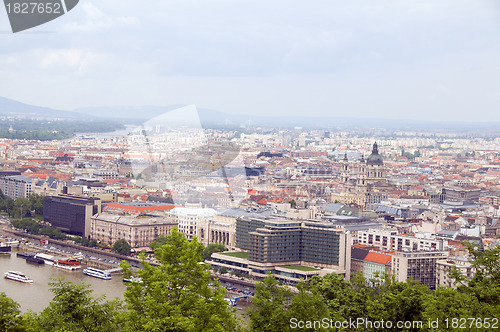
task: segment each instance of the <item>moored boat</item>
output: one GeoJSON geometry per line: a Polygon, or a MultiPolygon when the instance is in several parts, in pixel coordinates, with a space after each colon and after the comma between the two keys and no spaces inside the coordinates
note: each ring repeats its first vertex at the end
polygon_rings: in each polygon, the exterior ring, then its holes
{"type": "Polygon", "coordinates": [[[81,263],[79,260],[75,259],[59,259],[54,262],[54,266],[65,269],[69,270],[73,270],[80,269],[81,267],[81,263]]]}
{"type": "Polygon", "coordinates": [[[46,264],[56,267],[68,270],[76,270],[81,268],[81,264],[80,260],[72,258],[67,258],[57,257],[46,254],[41,253],[36,255],[35,254],[35,258],[42,259],[45,263],[46,264]]]}
{"type": "Polygon", "coordinates": [[[94,268],[87,268],[83,270],[83,273],[90,276],[106,280],[110,280],[111,279],[111,275],[108,273],[104,271],[94,268]]]}
{"type": "Polygon", "coordinates": [[[35,257],[36,258],[44,260],[45,264],[50,265],[54,265],[54,262],[58,260],[53,256],[47,254],[39,253],[40,254],[36,254],[35,257]]]}
{"type": "Polygon", "coordinates": [[[31,256],[27,256],[29,257],[26,257],[26,262],[32,264],[45,264],[45,261],[42,259],[31,256]]]}
{"type": "Polygon", "coordinates": [[[2,242],[0,244],[0,254],[10,254],[11,250],[11,246],[2,242]]]}
{"type": "Polygon", "coordinates": [[[7,279],[8,279],[25,283],[30,283],[34,282],[27,276],[21,272],[15,271],[9,271],[4,273],[4,277],[7,279]]]}
{"type": "Polygon", "coordinates": [[[126,283],[143,283],[142,279],[139,277],[131,276],[133,277],[127,278],[123,278],[122,281],[126,283]]]}

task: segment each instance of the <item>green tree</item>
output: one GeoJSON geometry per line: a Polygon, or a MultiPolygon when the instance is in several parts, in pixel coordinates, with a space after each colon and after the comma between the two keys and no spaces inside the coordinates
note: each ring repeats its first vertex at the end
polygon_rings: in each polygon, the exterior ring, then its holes
{"type": "MultiPolygon", "coordinates": [[[[330,313],[324,300],[317,292],[311,291],[310,285],[301,280],[297,285],[298,293],[294,295],[292,301],[288,310],[290,319],[293,318],[299,321],[320,321],[330,318],[330,313]]],[[[317,328],[304,328],[303,331],[317,331],[317,328]]]]}
{"type": "MultiPolygon", "coordinates": [[[[459,292],[455,289],[451,288],[444,288],[440,287],[430,296],[427,299],[423,313],[424,320],[431,321],[439,320],[439,326],[444,326],[446,319],[455,318],[479,317],[483,318],[486,317],[478,313],[481,309],[482,306],[477,299],[464,293],[459,292]]],[[[474,331],[477,329],[474,329],[469,326],[468,331],[474,331]]],[[[458,331],[461,329],[449,329],[458,331]]],[[[479,329],[480,331],[484,331],[486,329],[479,329]]]]}
{"type": "MultiPolygon", "coordinates": [[[[141,283],[129,283],[124,295],[127,303],[127,310],[125,315],[128,331],[201,331],[206,332],[233,331],[236,327],[236,319],[224,298],[225,290],[215,281],[213,289],[208,286],[211,281],[208,266],[202,262],[201,254],[204,249],[201,244],[195,237],[191,242],[187,241],[183,234],[174,228],[171,234],[167,236],[167,243],[155,250],[160,266],[152,266],[142,257],[143,269],[137,271],[137,276],[143,279],[141,283]]],[[[133,275],[127,263],[122,261],[121,266],[126,277],[133,275]]]]}
{"type": "Polygon", "coordinates": [[[202,255],[203,260],[210,260],[213,253],[227,251],[227,248],[222,244],[210,244],[203,250],[202,255]]]}
{"type": "Polygon", "coordinates": [[[42,195],[36,194],[31,194],[28,198],[30,202],[30,208],[35,211],[35,214],[42,215],[43,215],[43,210],[44,198],[46,198],[42,195]]]}
{"type": "Polygon", "coordinates": [[[250,327],[251,331],[286,331],[290,330],[290,319],[292,318],[288,309],[292,302],[292,292],[287,288],[279,285],[277,280],[270,274],[255,286],[255,296],[252,300],[253,307],[248,312],[250,320],[250,327]]]}
{"type": "Polygon", "coordinates": [[[470,281],[466,276],[460,273],[457,269],[453,269],[450,273],[458,285],[457,290],[462,293],[467,294],[474,297],[482,305],[475,308],[483,310],[479,314],[489,317],[500,317],[500,246],[496,246],[491,248],[484,248],[482,242],[478,245],[468,242],[463,242],[467,248],[471,257],[471,264],[475,272],[470,281]]]}
{"type": "Polygon", "coordinates": [[[14,202],[14,209],[15,213],[13,214],[18,214],[20,219],[24,218],[26,216],[27,212],[29,212],[31,207],[31,203],[29,199],[22,197],[18,197],[14,202]]]}
{"type": "Polygon", "coordinates": [[[13,214],[14,208],[14,200],[11,198],[7,196],[6,196],[4,200],[4,207],[5,211],[9,214],[8,215],[10,219],[12,212],[13,214]]]}
{"type": "Polygon", "coordinates": [[[113,244],[113,245],[111,249],[122,255],[126,255],[126,256],[130,255],[131,246],[130,245],[126,240],[122,239],[118,240],[113,244]]]}
{"type": "Polygon", "coordinates": [[[0,295],[0,331],[11,332],[18,332],[25,331],[24,323],[22,317],[20,315],[19,304],[13,300],[7,297],[5,293],[1,292],[0,295]]]}
{"type": "MultiPolygon", "coordinates": [[[[384,318],[393,322],[402,321],[408,322],[423,321],[425,320],[425,310],[428,302],[432,295],[430,289],[426,286],[410,281],[404,282],[398,282],[390,278],[386,278],[386,282],[382,288],[381,301],[384,307],[384,318]]],[[[406,329],[408,331],[419,331],[418,327],[406,329]]]]}
{"type": "Polygon", "coordinates": [[[168,242],[168,240],[167,236],[162,236],[164,235],[160,236],[152,242],[149,245],[150,248],[154,250],[155,250],[158,248],[159,248],[164,245],[168,242]]]}
{"type": "Polygon", "coordinates": [[[291,208],[295,208],[297,204],[295,200],[296,199],[291,199],[289,202],[291,206],[291,208]]]}
{"type": "Polygon", "coordinates": [[[120,321],[121,315],[121,302],[117,300],[111,301],[106,301],[104,296],[96,298],[92,297],[92,291],[89,286],[82,283],[76,284],[64,281],[62,278],[49,284],[54,295],[53,299],[49,304],[40,314],[31,314],[30,319],[31,331],[38,331],[57,332],[61,331],[84,332],[117,332],[122,330],[120,321]]]}

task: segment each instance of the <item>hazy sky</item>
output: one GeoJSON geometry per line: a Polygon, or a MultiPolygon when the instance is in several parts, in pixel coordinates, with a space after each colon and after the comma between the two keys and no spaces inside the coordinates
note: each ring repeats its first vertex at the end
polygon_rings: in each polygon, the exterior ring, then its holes
{"type": "Polygon", "coordinates": [[[196,104],[198,108],[209,108],[228,113],[287,115],[330,115],[335,116],[478,121],[500,121],[500,2],[496,0],[369,0],[283,1],[237,0],[80,0],[80,4],[63,17],[23,33],[11,34],[4,6],[0,7],[0,95],[27,103],[68,110],[92,106],[196,104]]]}

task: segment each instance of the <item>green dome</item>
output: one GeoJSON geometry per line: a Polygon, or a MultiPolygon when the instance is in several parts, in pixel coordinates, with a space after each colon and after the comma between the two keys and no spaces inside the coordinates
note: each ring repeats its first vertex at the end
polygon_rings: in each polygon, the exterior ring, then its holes
{"type": "Polygon", "coordinates": [[[377,143],[375,142],[373,146],[373,149],[371,154],[367,159],[366,164],[371,165],[383,165],[383,159],[381,155],[379,155],[377,143]]]}

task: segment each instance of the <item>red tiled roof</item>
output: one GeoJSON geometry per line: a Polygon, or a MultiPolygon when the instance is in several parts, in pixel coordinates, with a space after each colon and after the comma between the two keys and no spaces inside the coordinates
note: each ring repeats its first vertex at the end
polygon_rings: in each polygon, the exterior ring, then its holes
{"type": "Polygon", "coordinates": [[[150,213],[156,211],[167,211],[172,209],[176,206],[172,205],[158,206],[133,206],[125,204],[109,203],[102,209],[105,211],[119,211],[133,213],[140,213],[145,214],[150,213]]]}
{"type": "Polygon", "coordinates": [[[380,264],[385,265],[387,265],[391,263],[392,257],[389,255],[374,252],[371,252],[365,257],[364,261],[366,261],[380,264]]]}

